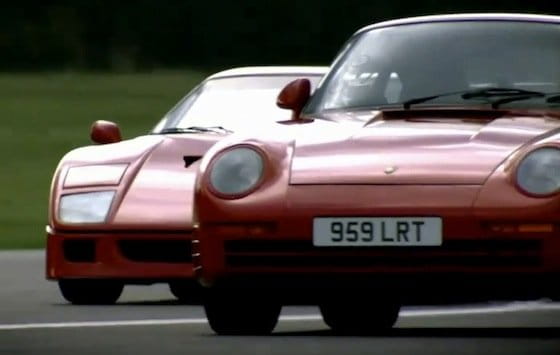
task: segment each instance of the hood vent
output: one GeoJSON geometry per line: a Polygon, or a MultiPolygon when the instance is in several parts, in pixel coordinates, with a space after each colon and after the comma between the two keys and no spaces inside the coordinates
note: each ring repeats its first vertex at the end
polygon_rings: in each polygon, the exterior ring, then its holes
{"type": "Polygon", "coordinates": [[[201,156],[183,156],[184,164],[185,164],[185,168],[187,168],[193,164],[195,162],[200,159],[201,159],[201,156]]]}

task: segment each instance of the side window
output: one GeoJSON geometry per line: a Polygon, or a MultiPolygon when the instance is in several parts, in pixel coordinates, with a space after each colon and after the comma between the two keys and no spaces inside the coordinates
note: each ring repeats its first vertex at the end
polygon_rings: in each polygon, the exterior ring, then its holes
{"type": "Polygon", "coordinates": [[[389,104],[399,102],[402,90],[402,83],[399,76],[396,72],[392,72],[389,77],[389,80],[387,81],[387,85],[384,92],[384,96],[389,104]]]}

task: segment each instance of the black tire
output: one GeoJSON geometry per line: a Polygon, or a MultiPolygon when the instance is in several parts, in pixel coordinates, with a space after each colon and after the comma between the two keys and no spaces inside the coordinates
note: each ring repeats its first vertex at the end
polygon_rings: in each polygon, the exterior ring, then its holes
{"type": "Polygon", "coordinates": [[[211,293],[204,299],[204,308],[210,326],[214,332],[220,335],[263,335],[270,334],[277,324],[282,305],[274,301],[268,301],[265,299],[257,299],[253,297],[236,297],[231,295],[232,292],[221,290],[220,294],[211,293]]]}
{"type": "Polygon", "coordinates": [[[122,282],[107,280],[85,279],[65,279],[58,281],[59,288],[64,298],[70,303],[78,305],[103,305],[114,304],[118,299],[123,291],[124,285],[122,282]]]}
{"type": "Polygon", "coordinates": [[[400,309],[400,303],[394,301],[370,299],[371,300],[340,302],[326,301],[319,306],[324,321],[335,333],[344,334],[369,334],[378,333],[391,328],[397,321],[400,309]]]}
{"type": "Polygon", "coordinates": [[[193,280],[181,280],[179,281],[173,281],[169,283],[170,292],[182,303],[187,304],[202,304],[203,300],[203,296],[202,296],[204,289],[200,284],[193,280]]]}

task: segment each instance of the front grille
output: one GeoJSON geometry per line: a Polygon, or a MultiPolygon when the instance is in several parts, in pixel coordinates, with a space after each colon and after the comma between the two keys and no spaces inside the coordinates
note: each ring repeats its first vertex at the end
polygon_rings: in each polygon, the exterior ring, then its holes
{"type": "Polygon", "coordinates": [[[495,239],[485,240],[453,240],[445,241],[442,246],[434,247],[389,247],[349,248],[314,247],[310,241],[282,240],[273,241],[267,240],[233,240],[225,242],[225,257],[227,265],[235,267],[269,267],[273,268],[290,267],[334,267],[339,268],[350,267],[411,267],[434,266],[481,267],[537,266],[541,264],[541,256],[542,243],[538,240],[509,239],[505,240],[495,239]]]}
{"type": "Polygon", "coordinates": [[[118,243],[121,254],[126,258],[132,261],[139,262],[152,262],[175,263],[190,263],[192,260],[192,253],[191,242],[186,240],[121,240],[118,243]]]}
{"type": "Polygon", "coordinates": [[[95,262],[96,257],[95,246],[95,240],[89,239],[81,239],[77,240],[63,240],[63,254],[66,261],[73,262],[95,262]]]}

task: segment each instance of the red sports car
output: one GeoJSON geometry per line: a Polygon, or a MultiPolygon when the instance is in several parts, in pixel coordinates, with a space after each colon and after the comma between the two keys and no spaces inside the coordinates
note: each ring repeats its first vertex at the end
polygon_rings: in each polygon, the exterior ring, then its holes
{"type": "Polygon", "coordinates": [[[169,282],[172,293],[182,301],[197,299],[197,284],[194,279],[191,261],[192,195],[196,171],[201,157],[214,143],[235,131],[257,132],[263,123],[289,119],[289,112],[277,108],[274,103],[278,93],[285,84],[301,76],[308,78],[313,84],[317,83],[326,71],[325,67],[250,67],[223,71],[208,78],[181,100],[148,135],[122,142],[118,126],[111,122],[99,121],[92,126],[91,139],[100,145],[83,147],[70,152],[63,157],[53,177],[49,208],[49,222],[47,228],[47,256],[46,275],[48,279],[57,280],[64,298],[72,303],[83,304],[114,303],[119,297],[125,284],[148,284],[158,282],[169,282]]]}
{"type": "Polygon", "coordinates": [[[391,327],[397,319],[401,305],[556,297],[560,296],[560,17],[528,15],[485,14],[435,16],[403,19],[375,24],[360,30],[348,41],[310,100],[304,79],[286,85],[278,98],[278,105],[294,110],[292,123],[302,127],[298,135],[277,133],[273,135],[231,136],[211,148],[200,164],[195,192],[196,220],[193,261],[200,281],[210,291],[204,305],[211,327],[218,333],[268,333],[275,327],[282,304],[318,304],[325,322],[336,332],[364,332],[391,327]],[[364,121],[362,125],[337,124],[338,119],[364,121]]]}

